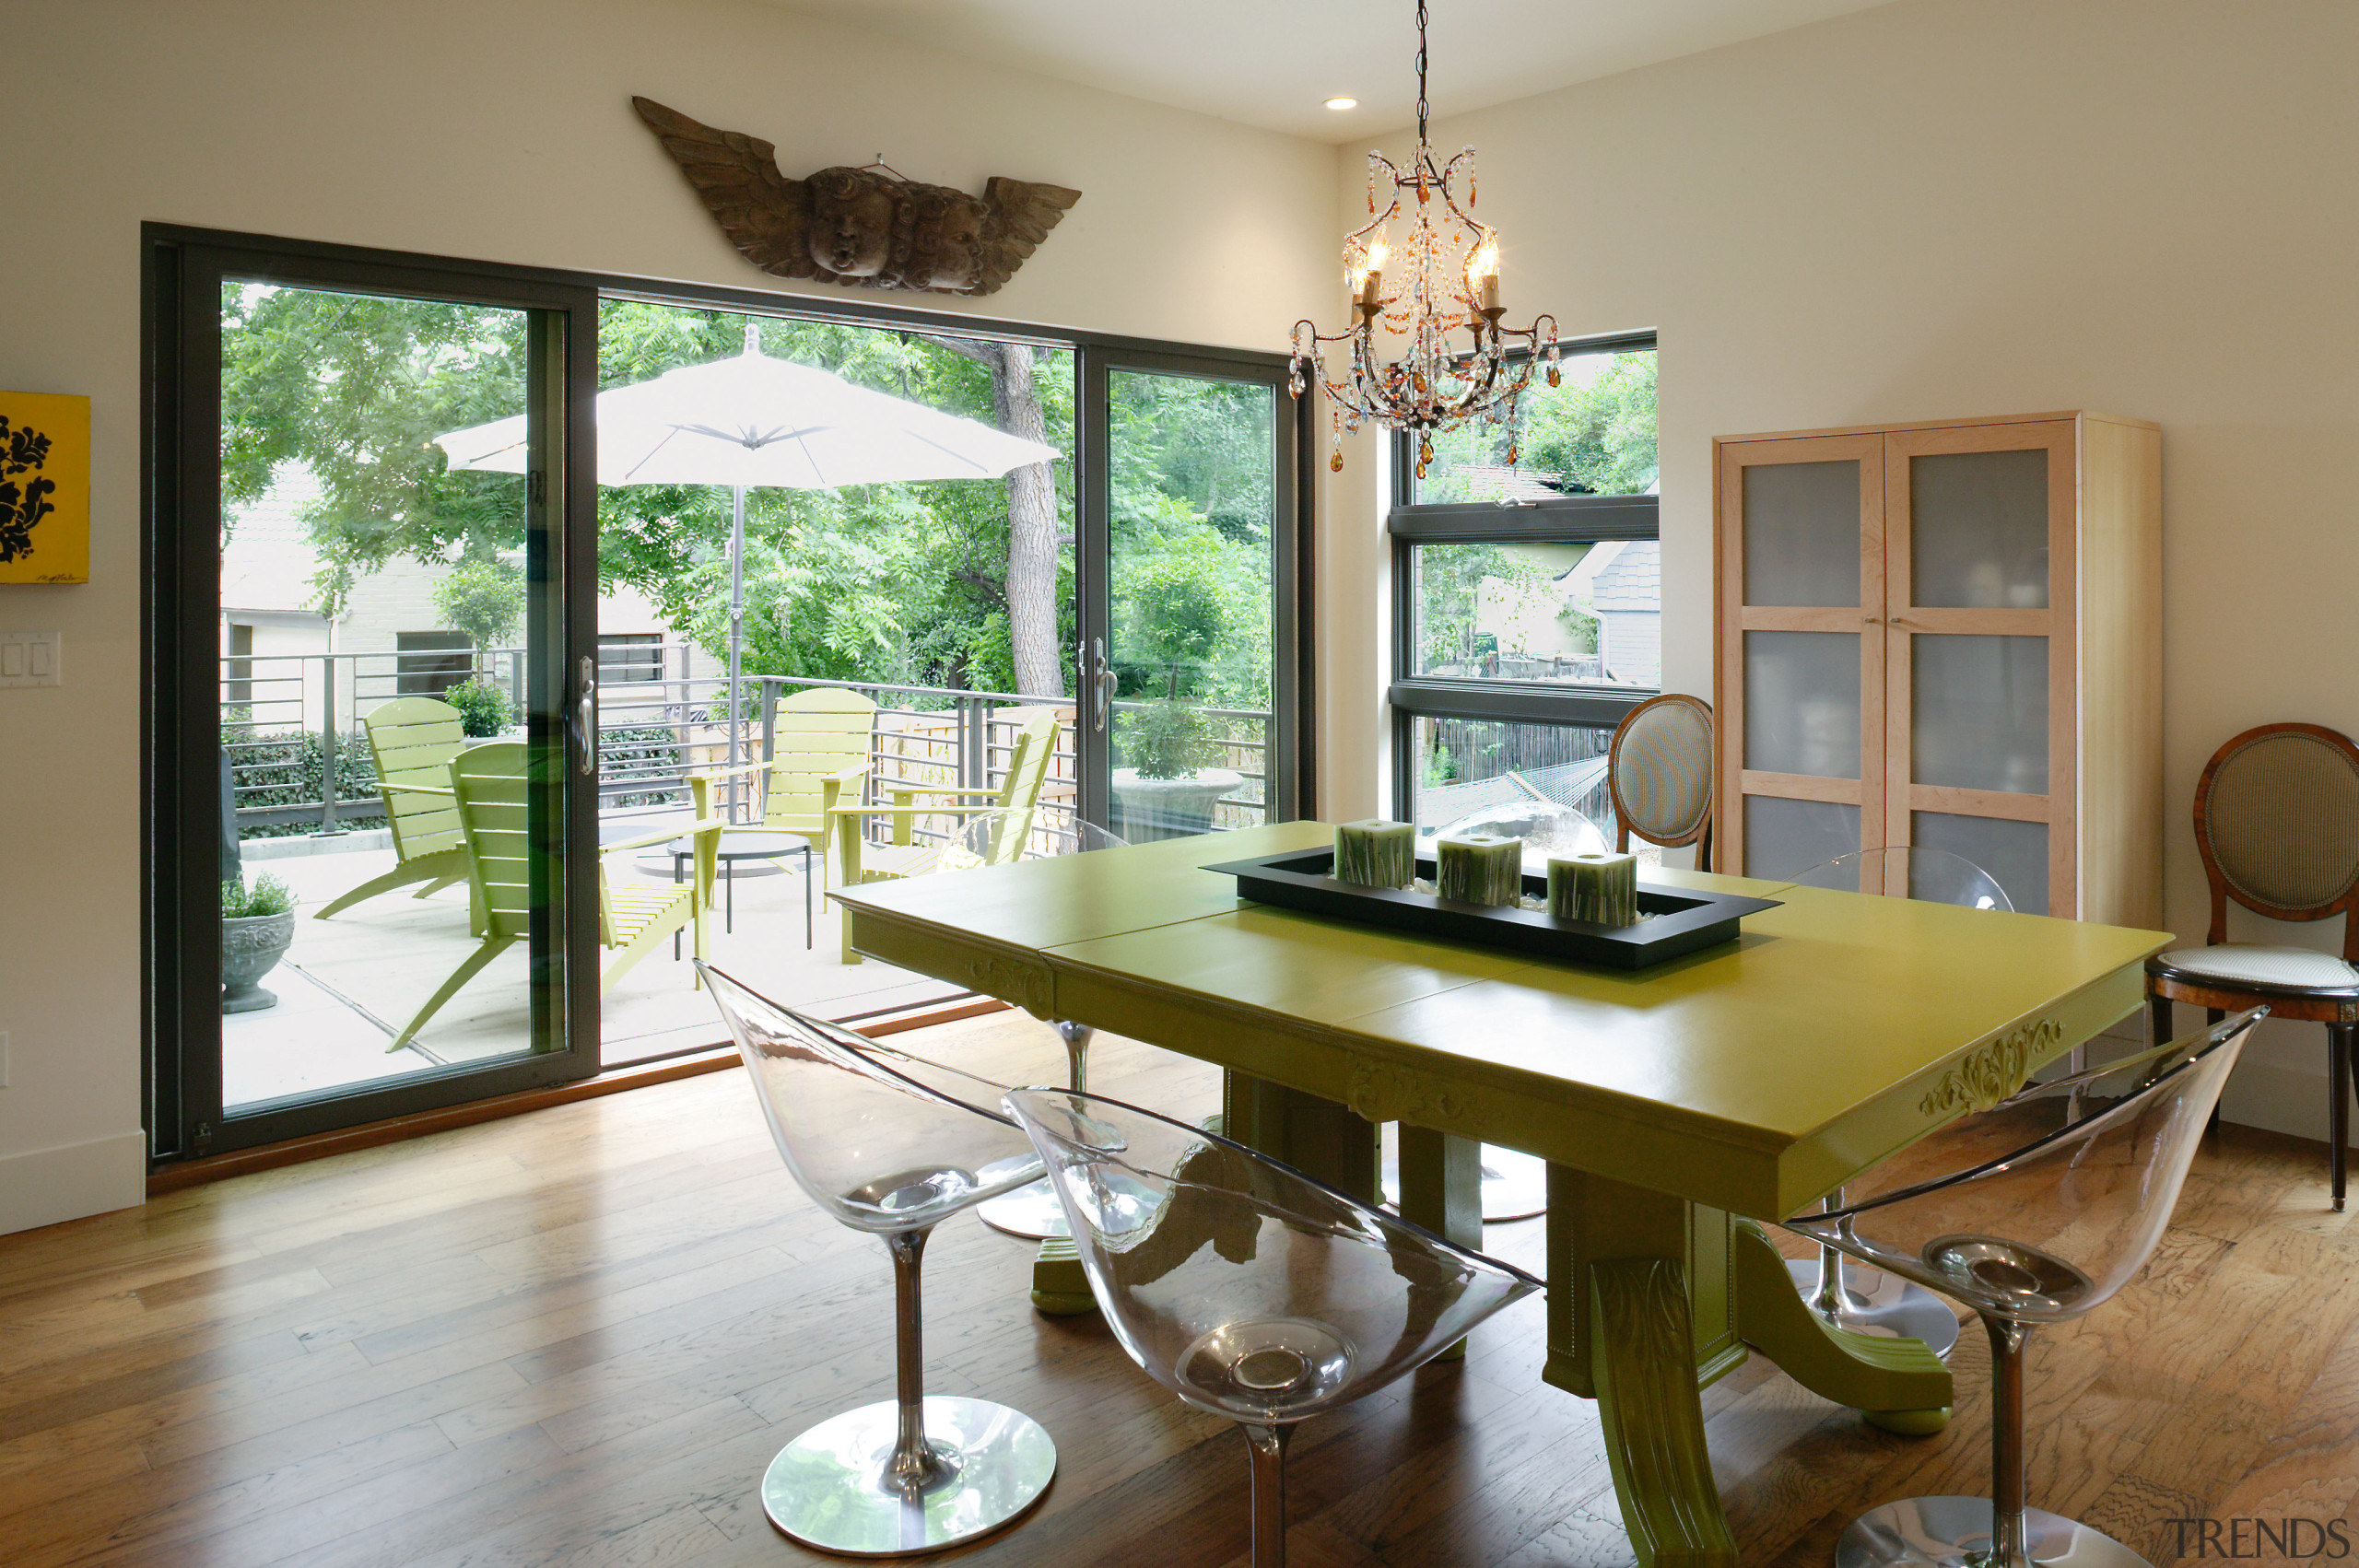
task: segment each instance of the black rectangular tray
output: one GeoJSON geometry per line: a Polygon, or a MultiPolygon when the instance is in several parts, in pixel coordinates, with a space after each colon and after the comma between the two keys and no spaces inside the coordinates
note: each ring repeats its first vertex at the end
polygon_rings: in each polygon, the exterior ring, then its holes
{"type": "MultiPolygon", "coordinates": [[[[1742,917],[1777,907],[1779,901],[1639,883],[1637,899],[1640,911],[1656,918],[1621,928],[1561,919],[1543,911],[1463,903],[1417,892],[1347,885],[1332,880],[1332,848],[1320,848],[1205,865],[1203,869],[1238,877],[1239,897],[1426,935],[1620,969],[1638,969],[1737,938],[1742,917]]],[[[1545,877],[1525,873],[1525,892],[1545,898],[1545,877]]],[[[1431,855],[1421,855],[1416,861],[1419,876],[1432,878],[1436,867],[1431,855]]]]}

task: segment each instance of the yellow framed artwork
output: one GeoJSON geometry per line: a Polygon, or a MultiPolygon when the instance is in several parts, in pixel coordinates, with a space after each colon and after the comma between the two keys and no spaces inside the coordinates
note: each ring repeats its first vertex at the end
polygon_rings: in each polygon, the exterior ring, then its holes
{"type": "Polygon", "coordinates": [[[88,580],[89,470],[89,398],[82,396],[0,392],[0,583],[83,583],[88,580]]]}

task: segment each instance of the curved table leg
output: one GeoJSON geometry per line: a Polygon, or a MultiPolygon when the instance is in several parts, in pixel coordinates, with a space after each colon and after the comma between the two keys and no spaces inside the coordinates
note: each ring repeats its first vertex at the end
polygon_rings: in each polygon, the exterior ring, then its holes
{"type": "Polygon", "coordinates": [[[1639,1564],[1651,1568],[1735,1568],[1739,1555],[1712,1480],[1698,1398],[1686,1270],[1679,1261],[1662,1258],[1618,1258],[1597,1260],[1588,1268],[1588,1300],[1591,1334],[1590,1366],[1623,1521],[1639,1564]]]}
{"type": "Polygon", "coordinates": [[[1860,1410],[1872,1424],[1903,1435],[1924,1435],[1942,1430],[1949,1421],[1952,1386],[1948,1367],[1920,1340],[1854,1334],[1825,1325],[1795,1291],[1785,1260],[1758,1224],[1741,1219],[1731,1225],[1731,1281],[1739,1336],[1747,1345],[1766,1354],[1800,1384],[1832,1400],[1860,1410]]]}

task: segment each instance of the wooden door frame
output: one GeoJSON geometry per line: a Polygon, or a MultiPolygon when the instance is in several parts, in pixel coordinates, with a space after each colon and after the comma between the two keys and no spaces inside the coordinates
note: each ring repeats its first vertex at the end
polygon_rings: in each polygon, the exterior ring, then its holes
{"type": "MultiPolygon", "coordinates": [[[[2078,420],[2071,418],[1897,430],[1884,436],[1887,641],[1884,753],[1886,775],[1884,843],[1912,844],[1915,811],[2042,823],[2048,826],[2048,907],[2037,913],[2078,918],[2077,773],[2077,614],[2078,420]],[[1919,607],[1912,603],[1913,459],[1919,456],[2029,450],[2047,451],[2048,605],[2040,609],[1919,607]],[[2039,636],[2048,639],[2048,782],[2042,796],[1917,784],[1913,779],[1913,647],[1916,635],[2039,636]]],[[[1906,887],[1886,887],[1905,896],[1906,887]]]]}
{"type": "Polygon", "coordinates": [[[1719,860],[1731,874],[1746,874],[1745,803],[1750,795],[1857,805],[1863,848],[1873,823],[1884,820],[1885,778],[1872,761],[1881,754],[1884,731],[1884,638],[1878,635],[1886,591],[1884,447],[1880,432],[1769,438],[1722,438],[1714,439],[1715,623],[1719,639],[1715,657],[1719,825],[1719,860]],[[1751,770],[1744,766],[1746,712],[1743,638],[1754,630],[1851,633],[1859,637],[1860,666],[1860,778],[1855,781],[1751,770]],[[1848,461],[1860,463],[1860,600],[1854,606],[1756,607],[1744,603],[1744,472],[1754,466],[1848,461]]]}

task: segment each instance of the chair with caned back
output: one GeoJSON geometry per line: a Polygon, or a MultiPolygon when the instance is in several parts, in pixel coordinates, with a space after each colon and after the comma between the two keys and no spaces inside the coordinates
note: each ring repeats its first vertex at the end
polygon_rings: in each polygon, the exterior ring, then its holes
{"type": "Polygon", "coordinates": [[[855,691],[814,686],[781,698],[776,703],[770,728],[770,754],[767,759],[732,767],[695,769],[691,776],[716,782],[738,777],[757,777],[762,780],[761,821],[729,825],[734,830],[787,833],[804,837],[822,853],[824,878],[831,812],[858,800],[863,779],[871,767],[877,708],[872,699],[855,691]]]}
{"type": "MultiPolygon", "coordinates": [[[[396,1036],[387,1051],[402,1050],[440,1010],[485,965],[528,934],[534,907],[531,804],[533,751],[523,743],[489,743],[464,750],[447,763],[443,786],[394,785],[392,790],[443,802],[459,821],[472,894],[484,919],[478,944],[396,1036]]],[[[675,825],[601,848],[602,856],[691,837],[694,874],[687,883],[616,883],[606,875],[603,858],[599,869],[599,942],[614,954],[602,970],[602,995],[667,937],[688,926],[696,957],[707,951],[706,917],[711,902],[722,823],[710,810],[710,781],[695,778],[697,820],[684,828],[675,825]]]]}
{"type": "MultiPolygon", "coordinates": [[[[1061,726],[1056,709],[1043,707],[1017,731],[1009,751],[1005,775],[996,790],[907,785],[893,786],[893,805],[844,804],[831,812],[839,868],[844,887],[906,878],[980,863],[998,864],[1020,860],[1033,831],[1035,811],[1055,752],[1061,726]],[[987,816],[987,842],[972,853],[952,844],[916,842],[915,823],[922,817],[987,816]],[[891,842],[880,845],[866,842],[866,820],[874,816],[888,819],[894,826],[891,842]]],[[[842,954],[845,964],[863,962],[846,941],[842,954]]]]}
{"type": "Polygon", "coordinates": [[[2315,725],[2283,722],[2246,731],[2219,748],[2199,778],[2194,803],[2195,836],[2211,890],[2207,945],[2164,953],[2146,963],[2147,990],[2157,1040],[2171,1038],[2175,1002],[2203,1006],[2212,1020],[2264,1002],[2274,1018],[2323,1023],[2328,1033],[2332,1207],[2341,1211],[2345,1199],[2349,1095],[2354,1084],[2353,1040],[2359,1027],[2359,747],[2341,732],[2315,725]],[[2230,899],[2259,914],[2282,920],[2344,919],[2341,956],[2306,947],[2229,942],[2226,908],[2230,899]]]}
{"type": "MultiPolygon", "coordinates": [[[[399,788],[405,785],[444,786],[448,762],[466,746],[461,714],[454,707],[433,698],[405,697],[381,703],[364,717],[363,723],[397,859],[394,868],[353,888],[319,909],[314,917],[323,919],[368,898],[417,883],[427,883],[414,896],[420,898],[468,880],[467,860],[457,812],[449,801],[399,788]]],[[[482,916],[475,912],[473,929],[481,935],[482,916]]]]}
{"type": "Polygon", "coordinates": [[[1696,844],[1696,869],[1710,871],[1714,804],[1713,717],[1709,703],[1685,694],[1664,694],[1637,706],[1617,727],[1609,748],[1608,782],[1616,819],[1615,851],[1626,853],[1632,835],[1663,848],[1696,844]]]}

